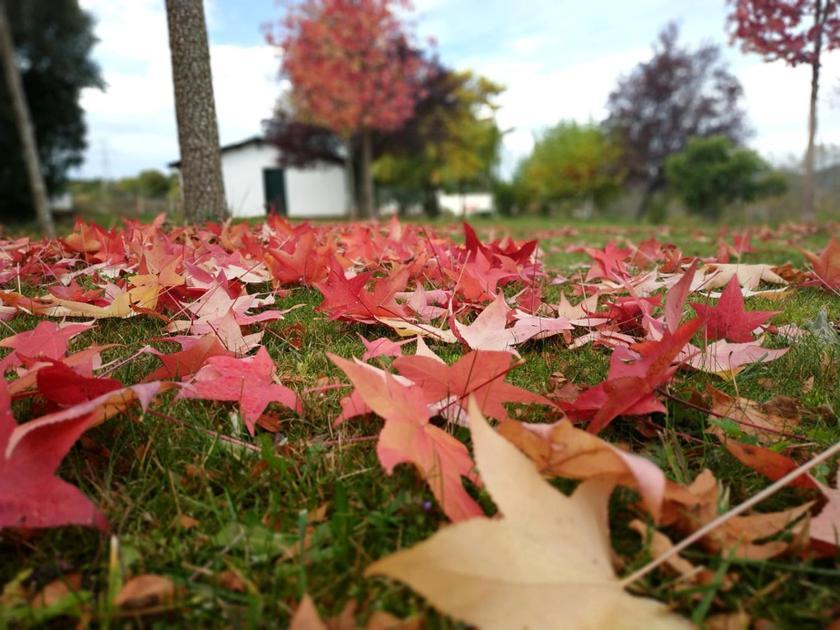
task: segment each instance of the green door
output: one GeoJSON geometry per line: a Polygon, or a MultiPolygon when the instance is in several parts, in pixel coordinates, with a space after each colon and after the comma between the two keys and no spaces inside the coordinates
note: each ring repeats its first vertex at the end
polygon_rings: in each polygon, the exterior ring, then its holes
{"type": "Polygon", "coordinates": [[[280,168],[265,168],[263,172],[265,200],[265,205],[268,212],[275,212],[286,217],[287,211],[284,171],[280,168]]]}

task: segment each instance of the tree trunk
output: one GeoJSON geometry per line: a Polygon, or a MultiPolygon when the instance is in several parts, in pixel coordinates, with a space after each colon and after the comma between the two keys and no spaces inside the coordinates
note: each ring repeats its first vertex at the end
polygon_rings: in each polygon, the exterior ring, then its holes
{"type": "Polygon", "coordinates": [[[801,219],[805,222],[813,222],[815,218],[814,164],[815,160],[815,140],[817,125],[817,114],[819,79],[821,50],[822,46],[822,34],[824,19],[822,8],[822,0],[816,0],[815,5],[814,25],[815,31],[814,58],[812,65],[812,73],[808,128],[808,142],[804,162],[804,174],[801,219]]]}
{"type": "Polygon", "coordinates": [[[645,185],[644,191],[637,207],[636,212],[636,219],[640,220],[644,218],[647,212],[654,193],[655,184],[652,182],[645,185]]]}
{"type": "Polygon", "coordinates": [[[371,164],[372,160],[371,135],[369,130],[363,130],[361,138],[361,168],[362,190],[362,197],[361,201],[363,216],[378,219],[379,215],[378,208],[375,202],[371,164]]]}
{"type": "Polygon", "coordinates": [[[352,139],[348,138],[345,141],[345,151],[346,153],[344,165],[346,192],[346,209],[348,217],[352,220],[358,219],[358,206],[356,202],[355,187],[355,177],[353,155],[354,149],[352,139]]]}
{"type": "Polygon", "coordinates": [[[189,222],[200,222],[206,220],[223,220],[227,215],[221,167],[217,119],[214,100],[208,40],[202,0],[166,0],[166,6],[181,163],[180,167],[182,184],[183,206],[185,217],[189,222]]]}
{"type": "Polygon", "coordinates": [[[47,238],[55,238],[55,230],[46,189],[41,170],[35,135],[20,75],[17,66],[10,25],[6,15],[5,0],[0,0],[0,63],[3,67],[6,81],[11,99],[14,118],[21,142],[22,151],[30,186],[32,201],[42,234],[47,238]]]}

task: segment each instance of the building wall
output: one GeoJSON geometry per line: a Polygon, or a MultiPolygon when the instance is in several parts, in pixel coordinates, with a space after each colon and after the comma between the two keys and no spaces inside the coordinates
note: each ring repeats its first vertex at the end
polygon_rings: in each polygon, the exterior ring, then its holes
{"type": "Polygon", "coordinates": [[[449,194],[438,192],[438,203],[441,209],[456,216],[471,216],[477,214],[488,214],[494,211],[492,194],[484,193],[449,194]]]}
{"type": "MultiPolygon", "coordinates": [[[[277,149],[268,145],[251,145],[222,153],[222,167],[226,198],[233,217],[252,217],[265,215],[263,168],[277,168],[277,149]]],[[[285,181],[288,216],[298,218],[343,216],[345,204],[345,186],[342,167],[330,165],[309,169],[285,169],[285,181]]]]}
{"type": "Polygon", "coordinates": [[[309,169],[289,169],[285,170],[286,194],[289,217],[337,217],[346,215],[346,186],[343,168],[333,165],[324,165],[309,169]]]}

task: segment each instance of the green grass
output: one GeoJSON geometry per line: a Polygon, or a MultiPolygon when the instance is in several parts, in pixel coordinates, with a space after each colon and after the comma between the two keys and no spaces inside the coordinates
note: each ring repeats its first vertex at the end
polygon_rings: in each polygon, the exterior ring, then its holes
{"type": "MultiPolygon", "coordinates": [[[[326,359],[325,350],[350,358],[364,352],[357,332],[373,339],[387,330],[332,322],[314,311],[321,298],[316,290],[296,289],[280,300],[280,308],[305,303],[280,321],[268,323],[263,340],[284,383],[301,393],[305,412],[298,417],[273,406],[268,410],[282,419],[277,434],[260,432],[254,441],[234,418],[235,405],[178,400],[169,392],[155,402],[150,413],[133,410],[89,431],[60,467],[60,476],[80,486],[109,516],[113,538],[74,526],[27,535],[7,531],[0,535],[0,583],[8,585],[0,600],[0,626],[33,626],[48,620],[63,626],[75,617],[114,627],[138,622],[112,606],[110,596],[125,576],[151,572],[171,577],[180,587],[178,601],[142,618],[147,625],[200,627],[284,627],[302,595],[309,592],[325,616],[338,614],[350,599],[357,602],[359,624],[379,609],[401,616],[423,615],[429,628],[453,627],[408,590],[391,582],[363,578],[364,568],[376,558],[429,537],[445,520],[422,481],[409,466],[400,466],[390,478],[382,471],[372,446],[381,422],[371,417],[331,427],[346,388],[306,393],[323,379],[342,380],[342,374],[326,359]],[[31,594],[59,576],[79,572],[84,590],[55,610],[36,610],[8,584],[18,578],[24,591],[31,594]],[[258,447],[258,452],[222,440],[225,435],[258,447]],[[311,522],[320,507],[327,506],[324,518],[311,522]],[[240,576],[240,585],[232,585],[230,575],[240,576]],[[185,516],[196,521],[184,528],[185,516]]],[[[687,588],[658,572],[642,582],[643,591],[666,601],[687,617],[744,609],[755,619],[766,619],[781,627],[824,627],[840,607],[840,569],[835,558],[816,559],[785,556],[766,562],[732,561],[694,548],[686,556],[714,571],[722,567],[738,578],[732,588],[687,588]]],[[[840,440],[839,349],[808,337],[775,362],[749,367],[732,382],[702,374],[680,374],[671,392],[684,400],[709,385],[761,402],[779,393],[800,399],[804,406],[802,432],[814,453],[840,440]]],[[[668,477],[685,483],[708,466],[727,489],[732,506],[768,485],[767,480],[741,465],[705,434],[706,415],[669,400],[667,416],[655,420],[666,427],[662,440],[644,438],[629,420],[617,420],[602,436],[629,445],[661,465],[668,477]]],[[[597,383],[607,372],[608,352],[588,347],[569,352],[559,340],[544,340],[521,348],[525,364],[511,373],[510,381],[537,392],[546,392],[555,371],[582,385],[597,383]]],[[[532,221],[527,223],[498,222],[491,225],[519,236],[542,235],[546,266],[562,274],[587,257],[561,251],[569,243],[601,245],[612,238],[644,239],[656,230],[637,226],[578,226],[574,236],[550,235],[563,225],[532,221]]],[[[71,351],[96,343],[123,344],[105,353],[105,360],[127,357],[164,331],[161,321],[139,316],[128,320],[105,320],[73,342],[71,351]]],[[[840,299],[818,289],[801,289],[781,303],[753,297],[747,308],[782,311],[772,322],[807,324],[824,308],[832,321],[840,320],[840,299]]],[[[635,495],[619,490],[613,500],[613,543],[629,569],[643,565],[651,554],[629,526],[635,495]]],[[[753,240],[757,253],[745,255],[745,262],[791,263],[804,268],[803,257],[792,243],[753,240]]],[[[659,240],[675,242],[686,254],[713,255],[715,234],[688,225],[659,240]]],[[[152,356],[140,356],[111,375],[127,383],[137,382],[158,364],[152,356]]],[[[814,492],[786,490],[763,503],[760,510],[783,509],[817,497],[814,492]]],[[[794,243],[818,250],[828,239],[823,232],[794,243]]],[[[21,316],[9,323],[14,330],[32,329],[36,319],[21,316]]],[[[455,359],[456,350],[437,347],[445,359],[455,359]]],[[[831,469],[823,466],[816,472],[825,482],[831,469]]],[[[28,418],[26,405],[17,406],[18,418],[28,418]]]]}

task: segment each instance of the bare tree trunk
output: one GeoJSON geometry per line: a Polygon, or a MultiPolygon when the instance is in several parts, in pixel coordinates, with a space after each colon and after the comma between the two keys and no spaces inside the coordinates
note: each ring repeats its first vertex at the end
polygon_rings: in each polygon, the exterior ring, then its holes
{"type": "Polygon", "coordinates": [[[808,142],[804,162],[803,196],[801,214],[802,221],[811,222],[815,221],[814,186],[815,140],[817,125],[817,114],[819,79],[821,50],[822,46],[822,34],[824,19],[822,8],[822,0],[816,0],[814,21],[815,37],[814,60],[812,64],[812,72],[810,102],[808,126],[808,142]]]}
{"type": "Polygon", "coordinates": [[[48,238],[55,238],[55,230],[46,189],[41,170],[35,135],[20,75],[17,68],[11,30],[6,14],[5,0],[0,0],[0,63],[3,67],[7,86],[11,97],[13,114],[20,138],[24,160],[31,190],[31,195],[38,222],[43,235],[48,238]]]}
{"type": "Polygon", "coordinates": [[[373,180],[371,166],[372,158],[371,135],[369,130],[363,130],[361,138],[361,168],[362,190],[362,199],[361,201],[363,216],[379,219],[378,207],[375,203],[374,197],[373,180]]]}
{"type": "Polygon", "coordinates": [[[221,167],[217,119],[213,91],[208,39],[202,0],[166,0],[166,6],[181,163],[180,167],[185,218],[191,222],[200,222],[208,219],[219,220],[226,218],[227,213],[221,167]]]}
{"type": "Polygon", "coordinates": [[[346,153],[344,165],[346,190],[346,208],[347,214],[352,221],[358,219],[358,207],[356,201],[355,188],[355,177],[353,157],[353,143],[351,138],[345,139],[345,149],[346,153]]]}

